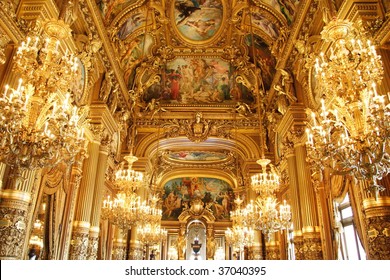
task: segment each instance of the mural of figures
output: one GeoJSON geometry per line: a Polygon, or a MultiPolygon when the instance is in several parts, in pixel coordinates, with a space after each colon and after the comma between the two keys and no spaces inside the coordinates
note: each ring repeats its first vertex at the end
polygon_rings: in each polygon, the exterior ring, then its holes
{"type": "Polygon", "coordinates": [[[97,0],[97,4],[100,9],[101,10],[104,21],[108,26],[114,18],[123,10],[123,8],[136,2],[138,0],[97,0]]]}
{"type": "Polygon", "coordinates": [[[148,35],[147,34],[146,39],[143,34],[132,40],[125,40],[125,45],[120,59],[121,59],[120,63],[122,68],[124,72],[124,79],[129,88],[131,88],[133,81],[135,75],[136,67],[140,65],[141,60],[146,56],[150,54],[152,45],[154,44],[154,40],[152,36],[148,35]]]}
{"type": "Polygon", "coordinates": [[[258,12],[254,12],[252,15],[252,19],[251,20],[253,24],[253,26],[258,28],[262,30],[267,34],[273,39],[277,39],[279,35],[278,27],[273,23],[264,15],[258,12]]]}
{"type": "Polygon", "coordinates": [[[169,158],[176,160],[189,161],[218,161],[223,160],[227,158],[227,155],[222,153],[214,152],[205,152],[185,151],[182,151],[178,152],[173,152],[169,154],[169,158]]]}
{"type": "Polygon", "coordinates": [[[145,26],[146,20],[146,16],[142,13],[136,13],[128,18],[125,22],[120,28],[117,34],[119,39],[121,40],[125,40],[132,32],[141,27],[145,26]]]}
{"type": "Polygon", "coordinates": [[[175,23],[180,33],[186,38],[195,41],[203,41],[209,39],[217,32],[221,25],[223,14],[223,6],[221,0],[175,0],[174,11],[175,23]]]}
{"type": "MultiPolygon", "coordinates": [[[[253,36],[255,48],[256,62],[257,66],[261,69],[261,75],[264,85],[265,90],[269,90],[272,83],[272,80],[275,73],[276,60],[272,55],[270,51],[268,46],[261,37],[255,35],[253,36]]],[[[249,52],[252,60],[252,62],[254,57],[252,45],[252,36],[248,35],[245,40],[249,48],[249,52]]]]}
{"type": "Polygon", "coordinates": [[[299,4],[300,0],[263,0],[261,1],[265,3],[272,7],[283,15],[286,19],[289,25],[290,24],[291,24],[296,12],[298,4],[299,4]]]}
{"type": "MultiPolygon", "coordinates": [[[[162,76],[162,90],[161,96],[157,96],[153,95],[153,98],[161,99],[163,103],[182,104],[199,104],[222,103],[233,104],[238,100],[244,100],[248,103],[253,102],[253,97],[251,93],[240,84],[233,84],[233,71],[228,62],[218,58],[196,59],[198,58],[178,58],[167,63],[165,71],[162,76]]],[[[148,94],[149,98],[152,98],[152,94],[148,94]]],[[[147,97],[144,101],[149,101],[147,97]]]]}
{"type": "Polygon", "coordinates": [[[208,208],[212,210],[213,214],[217,220],[228,220],[233,206],[234,194],[230,185],[226,182],[220,179],[199,177],[186,177],[184,178],[177,178],[170,181],[165,184],[164,189],[163,204],[162,208],[163,212],[162,217],[163,220],[177,220],[182,211],[188,207],[189,207],[191,200],[199,197],[208,208]]]}

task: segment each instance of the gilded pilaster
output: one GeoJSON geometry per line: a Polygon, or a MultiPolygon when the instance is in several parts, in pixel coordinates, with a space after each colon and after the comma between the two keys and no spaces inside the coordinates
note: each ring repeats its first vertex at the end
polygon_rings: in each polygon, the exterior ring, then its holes
{"type": "Polygon", "coordinates": [[[107,162],[109,149],[108,145],[109,143],[108,138],[103,138],[101,142],[98,160],[97,170],[96,174],[95,183],[95,190],[93,196],[93,202],[91,216],[91,229],[89,238],[88,253],[88,260],[96,260],[97,256],[97,252],[99,239],[99,231],[100,215],[101,211],[103,194],[104,190],[105,177],[107,166],[107,162]]]}
{"type": "Polygon", "coordinates": [[[263,249],[261,239],[261,232],[259,231],[255,231],[254,234],[254,243],[253,241],[251,248],[250,246],[250,251],[249,253],[250,259],[255,260],[260,260],[264,259],[263,256],[263,249]]]}
{"type": "Polygon", "coordinates": [[[143,249],[142,245],[137,239],[137,232],[135,227],[133,227],[130,232],[130,243],[128,255],[128,259],[131,260],[142,260],[143,258],[143,249]]]}
{"type": "Polygon", "coordinates": [[[311,260],[323,259],[321,239],[321,235],[319,231],[318,223],[316,198],[313,185],[312,187],[310,170],[306,161],[306,150],[304,144],[296,144],[295,149],[296,159],[298,175],[299,193],[302,217],[302,229],[304,248],[304,255],[305,259],[313,259],[311,260]]]}
{"type": "Polygon", "coordinates": [[[78,191],[80,184],[82,176],[82,168],[85,156],[85,150],[77,156],[73,165],[72,168],[70,180],[70,189],[67,204],[70,207],[66,207],[66,212],[64,216],[64,223],[65,227],[62,242],[61,250],[62,250],[60,259],[68,259],[69,249],[72,231],[72,223],[74,216],[76,205],[78,191]]]}
{"type": "Polygon", "coordinates": [[[77,202],[77,206],[74,219],[71,246],[71,250],[70,259],[87,259],[87,254],[89,230],[91,225],[90,222],[95,185],[95,181],[98,161],[99,153],[99,144],[96,142],[90,142],[88,148],[88,158],[85,160],[83,168],[83,177],[81,181],[77,202]],[[79,257],[75,254],[79,254],[79,257]]]}
{"type": "Polygon", "coordinates": [[[113,240],[112,260],[124,260],[126,256],[126,240],[125,240],[121,230],[118,228],[116,228],[115,233],[115,237],[113,240]]]}
{"type": "Polygon", "coordinates": [[[6,168],[6,165],[4,163],[0,163],[0,191],[2,190],[3,186],[3,181],[6,168]]]}
{"type": "Polygon", "coordinates": [[[283,142],[283,153],[287,161],[290,191],[290,198],[292,217],[292,222],[294,226],[294,237],[293,241],[294,243],[295,259],[299,260],[304,259],[302,254],[303,250],[303,243],[301,230],[302,226],[301,215],[301,211],[299,195],[298,174],[297,169],[296,158],[294,150],[294,144],[290,134],[283,142]]]}

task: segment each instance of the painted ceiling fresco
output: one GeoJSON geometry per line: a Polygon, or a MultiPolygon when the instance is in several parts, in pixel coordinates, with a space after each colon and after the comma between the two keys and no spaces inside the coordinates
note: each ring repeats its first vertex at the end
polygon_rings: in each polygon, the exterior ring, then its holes
{"type": "Polygon", "coordinates": [[[217,220],[228,220],[233,206],[234,194],[230,185],[226,182],[220,179],[199,177],[186,177],[182,178],[178,178],[171,180],[165,184],[164,189],[163,201],[162,212],[163,210],[162,219],[165,220],[177,220],[183,209],[189,208],[191,200],[195,198],[200,198],[206,208],[206,204],[212,210],[213,214],[217,220]]]}
{"type": "Polygon", "coordinates": [[[187,151],[180,151],[178,152],[170,152],[168,156],[170,159],[182,161],[219,161],[223,160],[227,158],[227,155],[223,153],[215,152],[207,152],[187,151]]]}
{"type": "Polygon", "coordinates": [[[238,71],[246,70],[236,61],[226,54],[227,44],[234,45],[240,53],[238,58],[244,60],[248,58],[251,63],[256,63],[260,70],[263,89],[269,91],[275,74],[276,59],[271,51],[273,43],[285,35],[285,28],[293,22],[299,1],[287,0],[248,0],[249,6],[233,15],[231,2],[226,0],[176,0],[156,1],[149,5],[147,1],[137,0],[96,0],[102,14],[103,23],[110,29],[114,49],[117,53],[119,63],[123,73],[123,77],[129,91],[134,89],[142,78],[147,85],[137,97],[144,107],[154,99],[165,105],[234,105],[238,102],[253,104],[255,100],[251,93],[250,84],[237,82],[238,71]],[[137,74],[144,71],[146,67],[153,67],[154,63],[159,66],[152,71],[159,77],[149,76],[154,79],[151,84],[146,76],[140,78],[137,74]],[[164,58],[164,65],[149,59],[161,56],[164,58]],[[210,53],[201,56],[205,51],[210,53]]]}
{"type": "Polygon", "coordinates": [[[175,6],[174,14],[176,27],[177,27],[182,36],[195,41],[202,41],[211,38],[218,30],[222,23],[223,9],[222,0],[198,0],[187,1],[177,0],[174,2],[175,6]]]}

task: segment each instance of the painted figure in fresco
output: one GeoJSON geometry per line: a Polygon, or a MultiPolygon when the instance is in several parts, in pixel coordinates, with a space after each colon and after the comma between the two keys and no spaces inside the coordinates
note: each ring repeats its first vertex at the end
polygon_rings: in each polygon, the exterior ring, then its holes
{"type": "Polygon", "coordinates": [[[180,70],[179,66],[178,69],[175,71],[172,69],[170,73],[168,75],[169,80],[170,78],[171,86],[171,99],[174,100],[178,100],[180,95],[179,94],[180,86],[179,82],[181,78],[180,70]]]}
{"type": "Polygon", "coordinates": [[[175,8],[181,13],[178,15],[179,19],[177,22],[177,24],[179,24],[183,22],[185,20],[193,13],[197,10],[200,10],[199,4],[197,4],[197,6],[194,5],[194,2],[198,3],[197,2],[198,1],[183,1],[185,2],[180,2],[176,3],[175,8]]]}

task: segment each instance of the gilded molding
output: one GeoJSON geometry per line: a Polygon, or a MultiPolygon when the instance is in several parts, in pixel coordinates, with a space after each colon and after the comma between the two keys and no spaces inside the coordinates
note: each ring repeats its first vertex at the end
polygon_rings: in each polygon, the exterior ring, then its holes
{"type": "Polygon", "coordinates": [[[303,249],[304,259],[307,260],[321,260],[323,259],[322,246],[321,237],[320,233],[316,232],[317,233],[304,233],[303,236],[303,249]]]}

